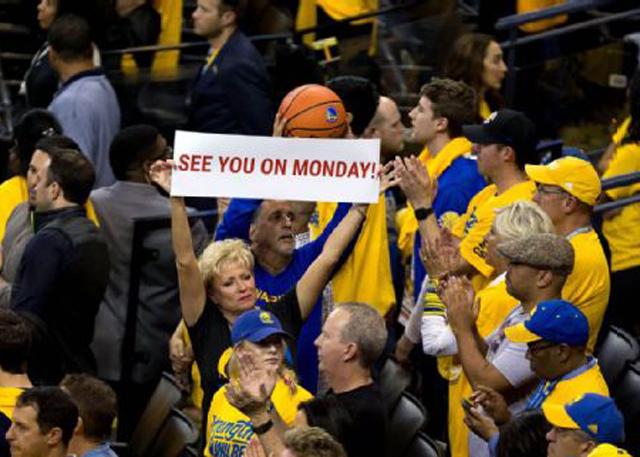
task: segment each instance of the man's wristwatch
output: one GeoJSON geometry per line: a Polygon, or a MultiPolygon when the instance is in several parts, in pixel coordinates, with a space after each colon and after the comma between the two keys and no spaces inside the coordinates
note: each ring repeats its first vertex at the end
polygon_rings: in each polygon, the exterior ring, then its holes
{"type": "Polygon", "coordinates": [[[430,215],[434,212],[432,207],[427,208],[423,207],[419,207],[421,208],[415,208],[414,210],[414,214],[417,220],[420,221],[427,219],[430,215]]]}
{"type": "Polygon", "coordinates": [[[257,426],[253,425],[253,430],[255,434],[259,435],[267,433],[273,426],[274,424],[273,422],[270,418],[268,421],[263,424],[257,426]]]}

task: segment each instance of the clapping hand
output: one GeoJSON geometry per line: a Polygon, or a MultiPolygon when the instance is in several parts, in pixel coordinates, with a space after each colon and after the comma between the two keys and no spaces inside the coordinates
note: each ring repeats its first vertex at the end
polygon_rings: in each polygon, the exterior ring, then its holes
{"type": "Polygon", "coordinates": [[[447,316],[452,330],[456,333],[460,331],[472,329],[475,324],[474,305],[474,292],[471,283],[466,277],[450,276],[441,285],[442,290],[439,294],[443,302],[447,307],[447,316]]]}
{"type": "Polygon", "coordinates": [[[239,361],[240,374],[239,378],[231,380],[226,389],[226,396],[229,402],[243,413],[250,417],[254,414],[265,413],[271,395],[274,389],[277,378],[277,372],[274,370],[270,370],[258,367],[250,354],[239,350],[237,354],[239,361]]]}

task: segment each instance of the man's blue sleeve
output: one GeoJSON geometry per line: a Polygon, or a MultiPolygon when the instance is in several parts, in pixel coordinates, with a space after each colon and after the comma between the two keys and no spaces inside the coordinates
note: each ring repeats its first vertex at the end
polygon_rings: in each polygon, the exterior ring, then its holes
{"type": "Polygon", "coordinates": [[[221,221],[216,230],[215,237],[216,241],[232,238],[237,238],[249,241],[249,230],[254,212],[258,209],[263,200],[255,199],[244,199],[234,198],[231,201],[221,221]]]}
{"type": "Polygon", "coordinates": [[[61,233],[51,230],[43,230],[29,242],[24,252],[18,278],[13,288],[11,306],[14,311],[27,312],[40,316],[44,315],[44,306],[47,302],[58,277],[57,273],[63,268],[65,259],[69,258],[73,248],[71,242],[61,233]]]}
{"type": "MultiPolygon", "coordinates": [[[[317,239],[309,243],[298,249],[298,254],[303,264],[307,267],[319,256],[328,238],[341,221],[345,217],[352,205],[351,203],[339,203],[331,219],[323,231],[317,239]]],[[[347,258],[356,244],[350,243],[346,250],[347,258]]]]}

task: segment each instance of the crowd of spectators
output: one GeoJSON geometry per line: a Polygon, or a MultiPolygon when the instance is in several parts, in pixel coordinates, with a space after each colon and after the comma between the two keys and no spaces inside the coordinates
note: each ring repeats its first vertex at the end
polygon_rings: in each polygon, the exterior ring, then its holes
{"type": "MultiPolygon", "coordinates": [[[[595,357],[599,341],[613,323],[637,338],[640,333],[640,316],[629,295],[640,272],[639,202],[604,214],[601,234],[593,211],[598,203],[635,195],[637,183],[603,191],[600,179],[640,171],[640,72],[632,79],[628,93],[630,113],[597,167],[586,159],[567,155],[540,164],[536,126],[525,113],[506,108],[499,92],[507,70],[499,44],[488,34],[465,34],[455,42],[440,75],[422,86],[405,127],[397,103],[365,76],[341,75],[325,81],[343,102],[349,122],[345,140],[380,139],[380,196],[374,204],[222,198],[209,203],[218,209],[217,217],[198,214],[184,197],[171,196],[173,150],[155,125],[121,125],[118,97],[100,66],[90,22],[63,0],[42,0],[38,7],[39,26],[49,34],[24,79],[28,110],[18,120],[9,159],[13,176],[0,184],[0,455],[114,457],[110,438],[129,439],[165,370],[174,372],[200,427],[199,453],[206,456],[380,456],[392,441],[385,392],[378,378],[386,363],[397,363],[422,379],[423,389],[413,387],[430,414],[430,430],[453,457],[515,456],[586,457],[625,456],[625,420],[595,357]],[[140,240],[136,219],[167,221],[140,240]],[[421,152],[416,156],[403,153],[408,142],[421,152]],[[127,334],[133,326],[136,339],[127,347],[127,334]],[[142,258],[134,258],[135,243],[141,243],[142,258]]],[[[203,133],[281,136],[284,120],[275,114],[271,83],[259,52],[239,27],[246,5],[241,0],[199,0],[192,17],[195,32],[211,46],[192,85],[188,129],[203,133]]],[[[322,21],[338,20],[350,12],[318,0],[322,21]]],[[[119,12],[125,17],[138,7],[122,1],[119,12]]]]}

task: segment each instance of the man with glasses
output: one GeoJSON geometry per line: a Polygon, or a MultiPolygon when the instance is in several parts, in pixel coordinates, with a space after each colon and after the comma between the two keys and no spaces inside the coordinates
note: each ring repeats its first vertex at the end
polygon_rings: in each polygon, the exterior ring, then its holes
{"type": "Polygon", "coordinates": [[[575,262],[573,270],[562,291],[562,298],[572,303],[582,311],[588,319],[590,331],[587,350],[592,353],[603,319],[609,298],[610,288],[610,277],[607,261],[598,236],[590,224],[593,210],[601,191],[600,180],[593,166],[587,161],[573,157],[563,157],[545,165],[527,165],[525,169],[530,179],[536,183],[537,189],[534,200],[550,217],[558,234],[568,239],[575,250],[575,262]]]}
{"type": "MultiPolygon", "coordinates": [[[[474,387],[485,386],[509,398],[509,409],[513,414],[523,410],[526,405],[526,398],[536,382],[533,370],[526,358],[528,349],[526,344],[510,341],[505,334],[505,329],[527,320],[537,304],[559,298],[565,281],[573,266],[574,254],[570,243],[563,237],[553,234],[536,234],[498,244],[498,252],[508,260],[506,278],[507,292],[521,301],[493,333],[485,339],[479,337],[475,321],[473,291],[468,281],[454,277],[447,280],[441,295],[442,300],[447,306],[447,315],[456,339],[460,361],[467,378],[474,387]]],[[[489,448],[482,438],[472,433],[469,438],[470,457],[485,456],[489,454],[489,448]]]]}
{"type": "MultiPolygon", "coordinates": [[[[539,303],[528,320],[505,329],[505,335],[512,343],[527,344],[526,357],[529,361],[531,369],[540,380],[539,384],[526,401],[526,410],[539,410],[549,404],[567,404],[579,395],[590,393],[609,396],[609,389],[600,370],[597,360],[586,352],[586,346],[589,336],[588,321],[582,312],[569,302],[559,299],[554,299],[539,303]]],[[[473,395],[474,403],[482,406],[500,426],[512,418],[503,397],[494,390],[481,385],[473,395]]],[[[480,421],[472,410],[469,420],[473,425],[480,421]]],[[[492,437],[490,443],[497,444],[497,437],[492,437]]]]}
{"type": "MultiPolygon", "coordinates": [[[[172,250],[167,248],[172,243],[169,226],[152,231],[143,240],[144,256],[139,265],[132,265],[132,250],[135,218],[150,217],[168,218],[170,211],[169,199],[158,190],[148,179],[149,168],[155,161],[169,157],[171,149],[156,128],[148,125],[135,125],[124,129],[115,136],[109,151],[110,164],[117,180],[115,184],[92,191],[91,198],[110,252],[111,268],[109,281],[96,318],[92,348],[96,357],[98,376],[112,384],[119,396],[119,425],[122,430],[133,430],[137,416],[141,412],[159,379],[163,370],[168,366],[168,341],[181,316],[178,295],[175,261],[172,250]],[[130,397],[124,397],[120,386],[122,366],[121,351],[125,330],[129,297],[131,267],[138,267],[140,272],[135,353],[131,384],[125,393],[130,397]]],[[[203,224],[199,222],[191,227],[195,248],[199,253],[207,242],[207,234],[203,224]]],[[[123,380],[122,387],[129,380],[123,380]]]]}
{"type": "Polygon", "coordinates": [[[595,394],[586,394],[578,396],[571,402],[567,404],[545,404],[541,407],[545,417],[552,427],[551,431],[546,436],[548,443],[547,453],[549,457],[630,457],[629,453],[615,445],[624,442],[624,419],[613,399],[595,394]]]}

